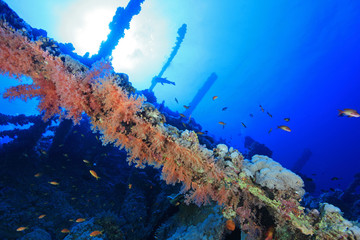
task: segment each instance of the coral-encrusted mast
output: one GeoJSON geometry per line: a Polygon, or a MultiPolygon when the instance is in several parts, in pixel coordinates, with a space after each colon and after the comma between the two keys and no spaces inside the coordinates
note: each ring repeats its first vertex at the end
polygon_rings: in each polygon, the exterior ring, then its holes
{"type": "MultiPolygon", "coordinates": [[[[143,98],[131,96],[119,86],[119,77],[114,73],[110,64],[104,61],[94,65],[92,69],[85,72],[79,70],[58,58],[50,55],[41,49],[41,43],[32,42],[0,21],[0,73],[18,77],[22,75],[31,76],[33,84],[19,86],[8,89],[3,96],[11,99],[18,97],[24,100],[31,98],[39,98],[39,110],[44,113],[44,120],[56,115],[71,119],[77,124],[80,120],[82,113],[86,113],[91,119],[93,129],[103,133],[103,143],[113,143],[117,146],[126,148],[130,156],[129,161],[138,167],[142,167],[146,164],[162,167],[162,174],[165,181],[170,185],[181,181],[184,185],[183,192],[188,192],[186,202],[194,202],[199,205],[208,203],[212,199],[224,207],[223,215],[228,218],[233,218],[237,216],[243,230],[249,230],[256,229],[263,233],[266,229],[260,224],[259,217],[261,207],[266,207],[267,216],[276,226],[276,232],[288,232],[289,239],[309,239],[311,235],[325,239],[342,234],[351,237],[353,232],[347,230],[341,231],[336,228],[328,228],[329,217],[318,222],[316,227],[312,226],[313,222],[304,212],[295,196],[289,193],[283,194],[268,193],[242,171],[242,155],[235,150],[231,152],[231,156],[221,157],[214,161],[216,153],[199,145],[196,134],[188,131],[181,133],[174,127],[165,127],[161,122],[156,120],[156,108],[152,112],[146,111],[143,105],[143,98]]],[[[338,216],[336,224],[342,221],[338,216]]]]}

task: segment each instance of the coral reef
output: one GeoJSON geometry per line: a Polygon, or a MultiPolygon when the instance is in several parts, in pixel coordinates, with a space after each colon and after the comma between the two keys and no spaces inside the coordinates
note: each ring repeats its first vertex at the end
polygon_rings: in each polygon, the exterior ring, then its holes
{"type": "Polygon", "coordinates": [[[295,196],[299,199],[303,196],[305,192],[303,188],[304,184],[303,180],[297,175],[289,170],[285,169],[278,163],[274,161],[270,158],[265,156],[258,155],[254,155],[251,161],[245,160],[243,164],[244,166],[244,171],[249,177],[253,178],[256,183],[262,186],[279,191],[284,191],[288,194],[291,194],[295,196]]]}
{"type": "Polygon", "coordinates": [[[222,216],[221,212],[221,208],[218,206],[208,206],[199,208],[194,205],[188,205],[181,204],[179,212],[170,218],[157,229],[155,236],[156,239],[167,239],[172,240],[191,239],[195,240],[200,239],[213,239],[215,240],[220,239],[224,236],[225,224],[225,220],[222,216]]]}

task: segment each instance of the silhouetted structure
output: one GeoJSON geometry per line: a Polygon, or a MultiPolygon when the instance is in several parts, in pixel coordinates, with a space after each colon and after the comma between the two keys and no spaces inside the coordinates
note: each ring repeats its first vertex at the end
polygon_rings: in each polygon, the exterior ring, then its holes
{"type": "Polygon", "coordinates": [[[212,73],[208,78],[201,88],[199,89],[197,93],[193,99],[189,104],[190,108],[186,109],[184,113],[184,114],[188,116],[194,111],[196,107],[200,102],[210,88],[216,80],[217,79],[217,75],[214,73],[212,73]]]}
{"type": "Polygon", "coordinates": [[[178,34],[177,41],[174,47],[173,48],[172,52],[170,55],[170,56],[167,61],[162,68],[159,74],[152,79],[151,85],[149,89],[151,91],[153,91],[154,88],[158,82],[156,80],[157,78],[161,78],[163,74],[169,66],[176,55],[180,47],[180,46],[184,39],[186,33],[187,27],[186,23],[185,25],[184,23],[178,30],[178,34]]]}
{"type": "Polygon", "coordinates": [[[249,150],[245,153],[244,154],[244,158],[249,159],[251,159],[254,155],[258,154],[259,155],[264,155],[270,157],[272,157],[273,152],[264,144],[262,144],[256,141],[249,136],[246,136],[245,138],[244,147],[249,150]]]}
{"type": "Polygon", "coordinates": [[[301,156],[295,163],[292,169],[293,172],[298,173],[299,173],[308,161],[310,158],[312,154],[311,150],[306,148],[303,152],[301,156]]]}

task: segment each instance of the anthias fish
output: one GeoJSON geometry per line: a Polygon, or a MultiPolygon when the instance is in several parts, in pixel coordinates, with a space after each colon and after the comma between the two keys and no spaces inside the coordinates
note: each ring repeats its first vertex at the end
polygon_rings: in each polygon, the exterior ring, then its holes
{"type": "Polygon", "coordinates": [[[337,116],[341,116],[356,117],[360,117],[360,115],[356,110],[352,109],[345,109],[343,110],[337,110],[339,111],[339,115],[337,116]]]}
{"type": "Polygon", "coordinates": [[[278,126],[278,128],[288,132],[291,132],[291,130],[288,126],[282,125],[280,126],[278,126]]]}
{"type": "Polygon", "coordinates": [[[92,237],[94,237],[102,234],[103,231],[100,231],[96,230],[90,233],[91,238],[92,237]]]}
{"type": "Polygon", "coordinates": [[[95,178],[96,178],[97,181],[99,178],[100,178],[94,170],[91,170],[89,171],[91,175],[95,178]]]}
{"type": "Polygon", "coordinates": [[[20,227],[15,230],[19,232],[21,231],[23,231],[29,228],[27,227],[20,227]]]}
{"type": "Polygon", "coordinates": [[[55,181],[51,181],[47,183],[50,183],[48,184],[55,185],[59,185],[59,183],[55,181]]]}
{"type": "Polygon", "coordinates": [[[77,220],[76,218],[76,223],[80,223],[85,221],[85,219],[83,218],[78,218],[77,220]]]}

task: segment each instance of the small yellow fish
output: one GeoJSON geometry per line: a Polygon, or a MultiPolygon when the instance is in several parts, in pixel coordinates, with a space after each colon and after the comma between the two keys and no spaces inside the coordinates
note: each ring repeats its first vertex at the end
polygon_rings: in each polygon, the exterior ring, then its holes
{"type": "Polygon", "coordinates": [[[98,177],[97,173],[93,170],[91,170],[89,171],[91,175],[95,178],[96,178],[97,181],[100,177],[98,177]]]}
{"type": "Polygon", "coordinates": [[[356,110],[352,109],[345,109],[343,110],[337,110],[339,111],[339,115],[337,116],[341,116],[356,117],[360,117],[360,115],[356,110]]]}
{"type": "Polygon", "coordinates": [[[91,164],[90,163],[89,161],[84,159],[83,162],[87,164],[91,164]]]}
{"type": "Polygon", "coordinates": [[[71,230],[65,228],[61,230],[61,233],[69,233],[70,231],[71,230]]]}
{"type": "Polygon", "coordinates": [[[20,227],[15,230],[19,232],[21,231],[23,231],[29,228],[27,227],[20,227]]]}
{"type": "Polygon", "coordinates": [[[278,126],[278,128],[288,132],[291,132],[291,130],[288,126],[282,125],[280,126],[278,126]]]}
{"type": "Polygon", "coordinates": [[[128,184],[128,188],[131,189],[132,188],[132,184],[128,184]]]}
{"type": "Polygon", "coordinates": [[[246,129],[247,127],[242,121],[241,123],[246,129]]]}
{"type": "Polygon", "coordinates": [[[212,99],[213,100],[217,99],[219,97],[217,96],[213,96],[212,99]]]}
{"type": "Polygon", "coordinates": [[[48,153],[44,150],[40,150],[43,155],[46,155],[48,153]]]}
{"type": "Polygon", "coordinates": [[[190,107],[191,106],[184,105],[184,108],[189,109],[190,107]]]}
{"type": "Polygon", "coordinates": [[[38,173],[33,176],[37,178],[39,177],[43,174],[40,173],[38,173]]]}
{"type": "Polygon", "coordinates": [[[41,219],[45,217],[47,215],[43,214],[39,216],[38,219],[41,219]]]}
{"type": "Polygon", "coordinates": [[[85,219],[83,218],[78,218],[77,220],[76,218],[76,223],[80,223],[85,221],[85,219]]]}
{"type": "Polygon", "coordinates": [[[51,182],[47,182],[50,183],[52,185],[59,185],[59,183],[55,181],[49,181],[51,182]]]}
{"type": "Polygon", "coordinates": [[[284,118],[285,121],[288,122],[290,121],[290,118],[284,118]]]}
{"type": "Polygon", "coordinates": [[[96,230],[90,233],[91,238],[92,237],[94,237],[102,234],[103,232],[103,230],[101,231],[96,230]]]}

